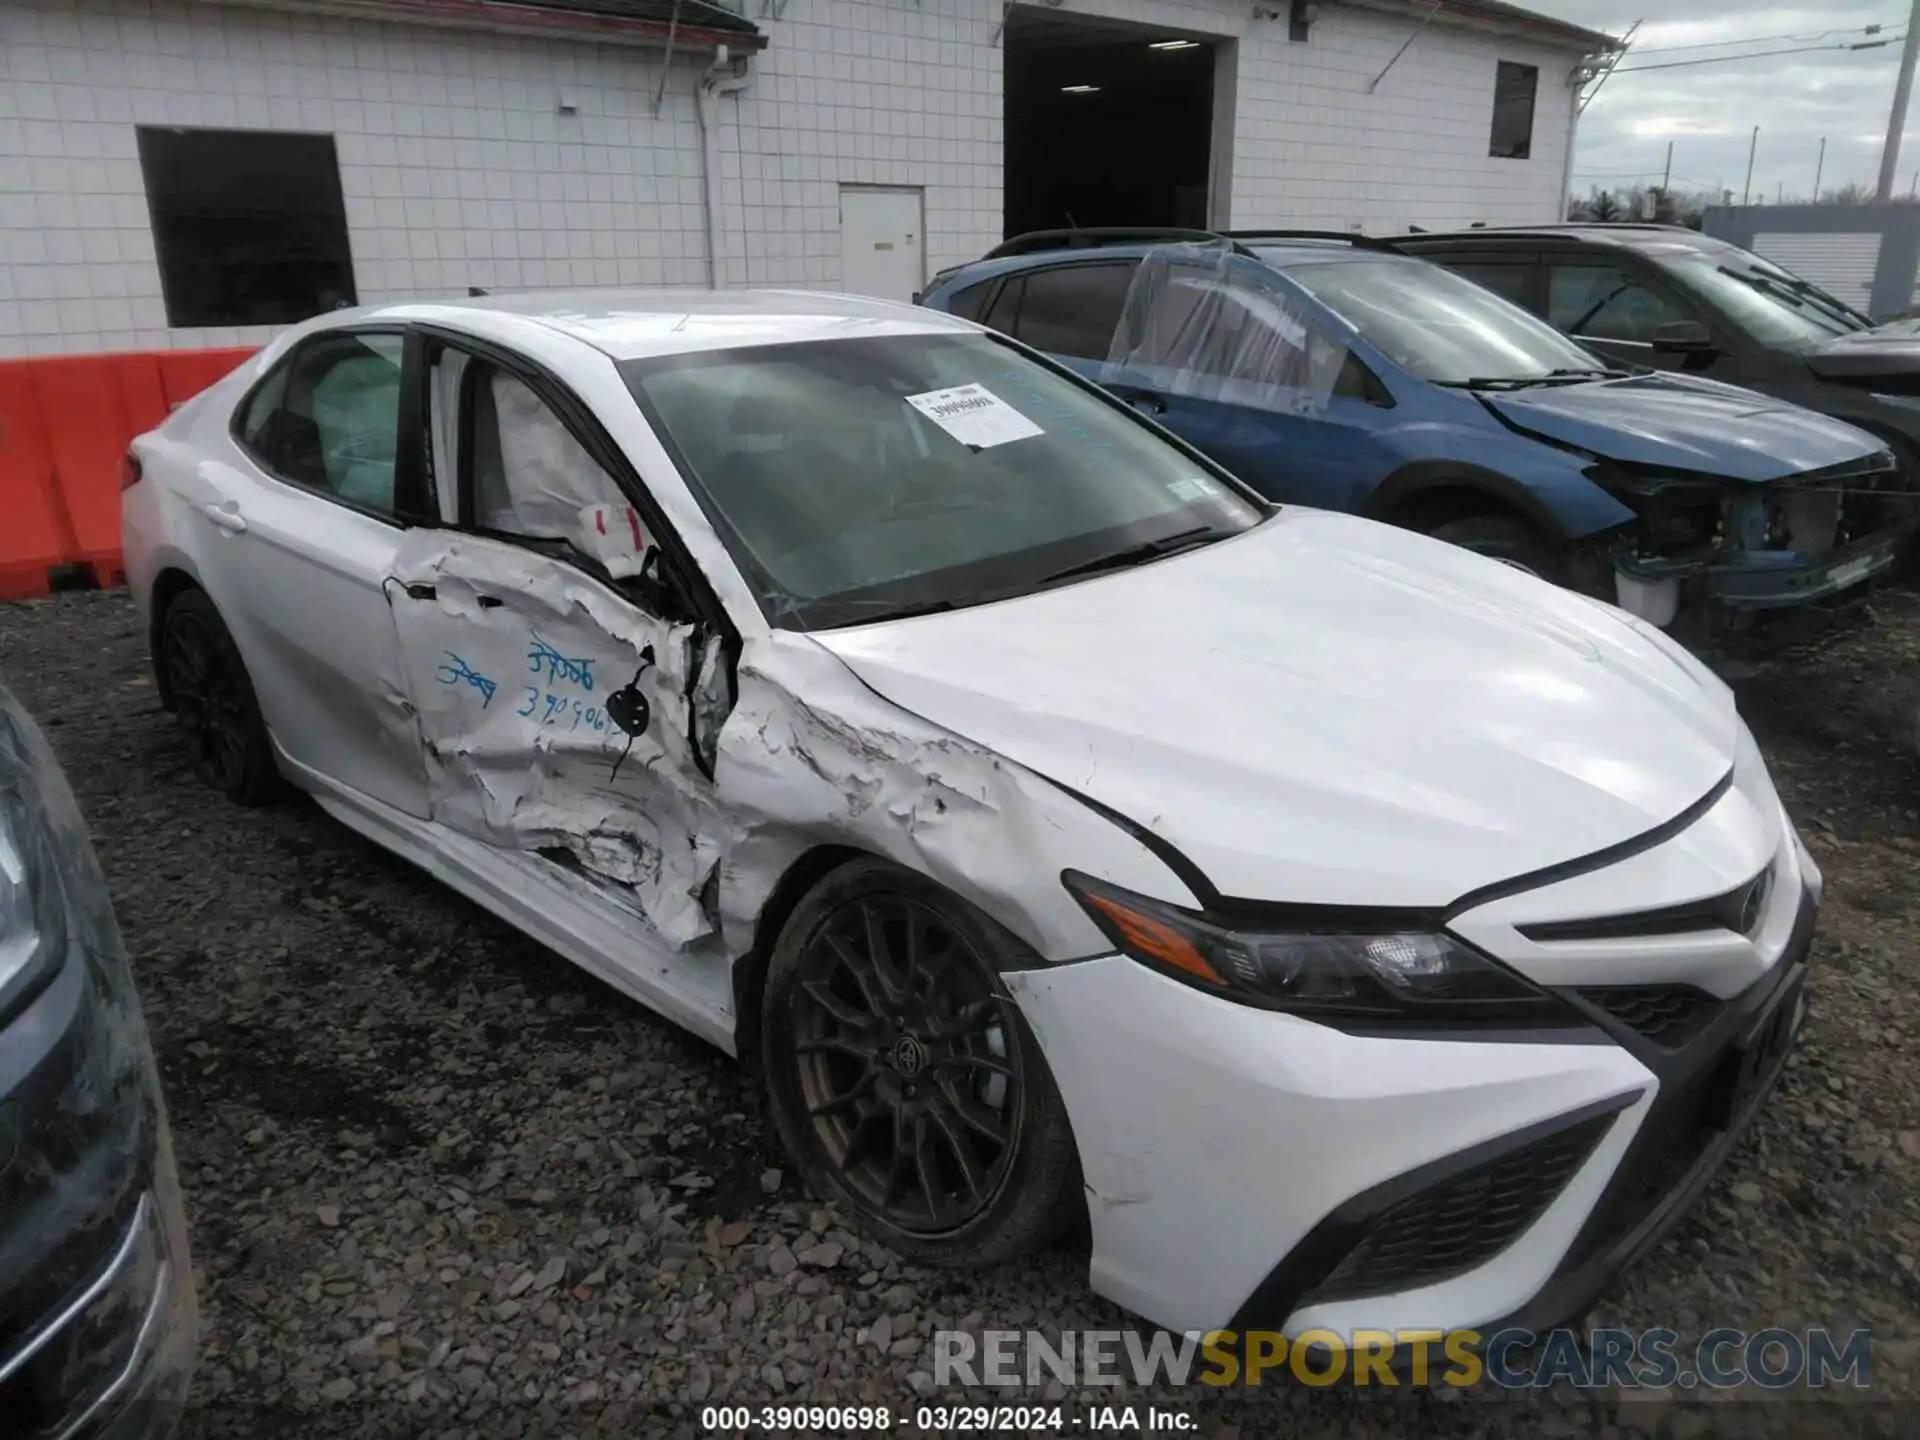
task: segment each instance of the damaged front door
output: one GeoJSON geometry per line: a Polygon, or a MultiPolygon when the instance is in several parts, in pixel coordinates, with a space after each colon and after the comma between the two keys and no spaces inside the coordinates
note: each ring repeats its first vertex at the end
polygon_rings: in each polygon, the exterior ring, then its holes
{"type": "Polygon", "coordinates": [[[719,643],[663,577],[663,554],[631,499],[530,385],[502,366],[447,348],[438,352],[430,382],[431,408],[459,409],[458,425],[433,423],[437,468],[458,478],[441,490],[457,524],[411,533],[400,549],[389,590],[402,657],[424,740],[433,821],[496,847],[532,853],[584,876],[639,910],[668,944],[683,948],[711,933],[709,880],[725,851],[723,829],[710,780],[713,734],[728,712],[712,672],[719,643]]]}

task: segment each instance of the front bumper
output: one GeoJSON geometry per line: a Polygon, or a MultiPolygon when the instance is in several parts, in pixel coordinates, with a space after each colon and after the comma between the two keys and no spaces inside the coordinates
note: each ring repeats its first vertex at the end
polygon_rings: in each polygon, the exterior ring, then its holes
{"type": "Polygon", "coordinates": [[[1757,660],[1836,631],[1851,619],[1864,617],[1863,604],[1878,581],[1894,572],[1908,548],[1908,532],[1880,533],[1823,555],[1788,551],[1753,551],[1707,564],[1616,559],[1616,600],[1623,608],[1667,629],[1699,654],[1718,660],[1757,660]]]}
{"type": "Polygon", "coordinates": [[[155,1187],[142,1195],[129,1224],[108,1260],[0,1365],[0,1412],[10,1416],[9,1435],[25,1440],[158,1440],[174,1431],[185,1400],[195,1354],[197,1315],[179,1193],[169,1154],[155,1187]]]}
{"type": "Polygon", "coordinates": [[[1794,1039],[1819,890],[1818,874],[1786,824],[1762,768],[1743,763],[1734,782],[1687,831],[1611,866],[1477,907],[1449,927],[1492,953],[1513,953],[1495,942],[1572,904],[1585,916],[1670,904],[1659,883],[1712,894],[1718,874],[1777,877],[1752,933],[1540,941],[1521,968],[1563,995],[1591,1026],[1533,1036],[1414,1038],[1352,1034],[1208,995],[1118,956],[1008,975],[1068,1106],[1085,1176],[1093,1243],[1089,1277],[1098,1292],[1170,1329],[1239,1331],[1482,1330],[1511,1318],[1540,1327],[1579,1314],[1686,1212],[1761,1103],[1794,1039]],[[1699,1000],[1686,1014],[1665,1004],[1676,992],[1699,1000]]]}
{"type": "Polygon", "coordinates": [[[0,1109],[16,1126],[14,1164],[0,1180],[0,1432],[10,1440],[151,1440],[171,1432],[184,1399],[196,1342],[196,1315],[185,1220],[169,1135],[137,1011],[117,984],[120,961],[103,961],[77,946],[43,990],[0,1031],[0,1109]]]}

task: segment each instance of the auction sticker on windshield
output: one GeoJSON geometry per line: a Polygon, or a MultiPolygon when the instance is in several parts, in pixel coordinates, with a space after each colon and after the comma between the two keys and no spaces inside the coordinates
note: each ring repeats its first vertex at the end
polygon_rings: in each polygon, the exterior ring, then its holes
{"type": "Polygon", "coordinates": [[[904,397],[905,401],[961,443],[976,449],[985,449],[1044,433],[1042,428],[979,383],[963,385],[904,397]]]}

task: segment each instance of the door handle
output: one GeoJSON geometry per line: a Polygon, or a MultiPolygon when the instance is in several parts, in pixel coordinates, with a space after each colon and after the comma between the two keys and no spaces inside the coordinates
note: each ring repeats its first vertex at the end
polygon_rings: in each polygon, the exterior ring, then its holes
{"type": "Polygon", "coordinates": [[[224,504],[218,503],[208,503],[202,507],[204,515],[217,527],[231,534],[239,534],[248,531],[248,523],[235,504],[228,502],[224,504]]]}

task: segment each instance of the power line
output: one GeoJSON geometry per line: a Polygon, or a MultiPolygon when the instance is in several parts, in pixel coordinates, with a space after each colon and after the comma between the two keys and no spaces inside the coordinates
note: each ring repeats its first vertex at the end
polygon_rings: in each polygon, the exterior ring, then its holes
{"type": "Polygon", "coordinates": [[[1830,30],[1815,33],[1783,34],[1652,48],[1635,48],[1634,55],[1668,54],[1688,51],[1789,41],[1798,42],[1825,40],[1833,36],[1858,33],[1870,37],[1877,36],[1885,27],[1879,23],[1864,26],[1830,30]]]}
{"type": "Polygon", "coordinates": [[[1821,52],[1843,52],[1876,49],[1905,41],[1904,34],[1878,40],[1840,45],[1823,45],[1781,49],[1730,56],[1711,57],[1682,61],[1663,62],[1652,65],[1625,67],[1616,67],[1610,74],[1627,74],[1709,64],[1726,63],[1785,55],[1821,52]]]}

